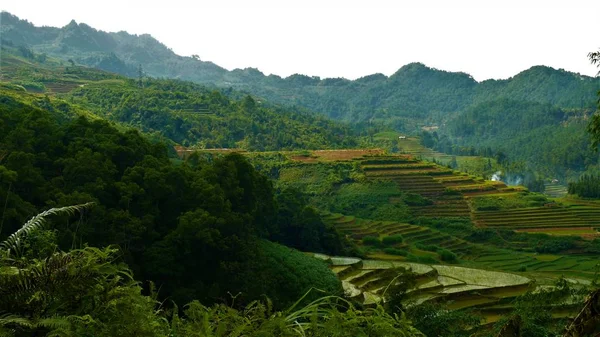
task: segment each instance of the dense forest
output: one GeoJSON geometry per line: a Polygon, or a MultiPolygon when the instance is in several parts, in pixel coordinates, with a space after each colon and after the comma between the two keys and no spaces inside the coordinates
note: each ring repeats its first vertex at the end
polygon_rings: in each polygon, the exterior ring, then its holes
{"type": "Polygon", "coordinates": [[[447,122],[446,129],[423,137],[424,144],[441,152],[462,155],[480,155],[497,158],[501,161],[521,162],[520,173],[533,170],[547,177],[557,178],[562,181],[575,179],[579,173],[598,166],[598,157],[591,145],[592,139],[586,129],[594,109],[582,110],[572,110],[564,109],[548,104],[501,99],[476,105],[462,112],[447,122]]]}
{"type": "MultiPolygon", "coordinates": [[[[148,78],[141,72],[139,77],[133,79],[84,67],[72,66],[61,66],[50,61],[39,62],[40,53],[24,53],[18,48],[2,45],[2,68],[5,78],[10,78],[11,82],[31,92],[43,92],[49,88],[69,92],[60,94],[61,101],[55,101],[65,113],[81,110],[125,126],[134,127],[176,144],[201,148],[239,148],[249,150],[286,150],[298,148],[316,149],[354,147],[358,142],[358,133],[350,126],[308,113],[300,109],[285,108],[232,90],[218,90],[184,81],[148,78]]],[[[49,98],[46,105],[53,104],[49,98]]]]}
{"type": "Polygon", "coordinates": [[[60,224],[48,237],[56,240],[44,243],[64,249],[71,247],[118,245],[137,278],[155,280],[162,288],[161,293],[183,304],[192,299],[202,299],[204,303],[223,298],[227,291],[243,291],[245,295],[240,299],[244,304],[262,294],[267,294],[283,306],[298,298],[312,286],[339,292],[339,284],[325,266],[300,254],[264,240],[279,241],[300,249],[337,254],[350,254],[352,248],[332,227],[324,225],[317,212],[308,206],[301,194],[290,191],[276,192],[267,178],[259,174],[241,155],[232,155],[208,162],[199,158],[176,165],[169,159],[165,145],[150,143],[136,131],[120,132],[104,121],[89,121],[83,117],[60,124],[48,112],[3,96],[0,105],[1,190],[4,207],[0,237],[13,233],[33,214],[46,208],[94,202],[95,206],[78,222],[60,224]],[[261,287],[249,286],[269,269],[280,277],[258,282],[261,287]],[[297,267],[286,272],[277,269],[291,264],[297,267]]]}

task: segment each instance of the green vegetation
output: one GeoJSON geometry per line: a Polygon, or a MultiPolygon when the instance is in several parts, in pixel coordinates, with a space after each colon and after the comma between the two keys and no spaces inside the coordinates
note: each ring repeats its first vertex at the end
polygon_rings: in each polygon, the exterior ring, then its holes
{"type": "Polygon", "coordinates": [[[66,67],[26,63],[16,56],[14,48],[2,45],[2,68],[13,84],[32,92],[43,92],[45,84],[51,92],[59,95],[62,100],[60,108],[64,110],[83,109],[105,119],[136,128],[182,145],[198,148],[238,148],[250,150],[274,150],[279,149],[352,147],[357,145],[356,134],[347,126],[295,110],[282,108],[237,92],[216,90],[188,82],[173,80],[145,78],[138,80],[107,74],[100,76],[98,71],[91,71],[82,67],[66,67]],[[76,75],[76,80],[70,77],[76,75]]]}
{"type": "MultiPolygon", "coordinates": [[[[207,307],[195,300],[186,305],[180,317],[176,307],[168,311],[156,309],[160,303],[153,297],[142,295],[140,286],[133,281],[130,270],[123,264],[117,262],[117,250],[113,248],[100,249],[88,247],[81,249],[72,249],[67,252],[47,251],[43,253],[33,251],[27,242],[31,237],[41,232],[48,216],[84,210],[90,204],[51,209],[35,216],[5,241],[0,243],[0,313],[0,334],[7,336],[44,335],[89,336],[171,336],[175,335],[192,336],[222,336],[242,333],[248,336],[304,336],[308,333],[312,336],[329,336],[334,333],[368,336],[387,336],[391,335],[424,336],[404,318],[385,313],[381,308],[361,310],[348,301],[334,296],[320,298],[302,307],[307,294],[284,312],[275,312],[270,302],[252,302],[241,311],[223,304],[207,307]]],[[[284,248],[287,252],[282,257],[302,266],[302,260],[311,258],[284,248]]],[[[283,248],[267,243],[267,250],[280,250],[283,248]]],[[[295,271],[314,273],[315,262],[309,269],[295,271]]],[[[155,295],[153,286],[150,291],[155,295]]],[[[231,299],[237,300],[238,294],[231,299]]],[[[280,273],[284,270],[273,270],[280,273]]]]}
{"type": "Polygon", "coordinates": [[[586,198],[600,198],[600,175],[582,175],[577,182],[569,183],[568,189],[568,193],[580,196],[586,198]]]}
{"type": "MultiPolygon", "coordinates": [[[[437,131],[440,136],[437,143],[429,146],[446,153],[461,155],[475,153],[467,148],[483,149],[508,155],[512,162],[521,162],[548,179],[557,177],[562,181],[573,180],[577,174],[597,165],[597,159],[587,146],[590,139],[585,132],[588,118],[592,116],[599,79],[542,66],[535,66],[506,80],[492,80],[477,82],[468,74],[443,71],[431,68],[419,63],[407,64],[389,77],[381,74],[374,74],[352,81],[344,79],[325,79],[297,74],[284,78],[274,75],[266,76],[256,69],[249,68],[230,71],[195,57],[181,57],[155,39],[147,35],[136,36],[124,32],[110,33],[99,31],[87,25],[73,22],[62,28],[36,27],[4,11],[2,15],[3,46],[13,47],[23,59],[44,64],[53,62],[50,57],[57,58],[70,69],[79,64],[106,70],[139,79],[139,74],[163,78],[178,78],[216,87],[238,89],[266,99],[273,103],[300,107],[323,114],[333,119],[355,122],[363,135],[374,142],[376,132],[393,129],[415,135],[424,130],[437,131]]],[[[258,132],[245,148],[260,149],[273,139],[258,132]]],[[[217,140],[220,147],[232,147],[240,140],[234,136],[217,140]]],[[[289,146],[290,141],[286,135],[273,135],[281,147],[289,146]]],[[[182,111],[199,111],[198,107],[186,107],[182,111]]],[[[143,125],[148,129],[156,129],[156,125],[143,125]]],[[[180,130],[175,129],[168,132],[177,134],[180,130]]],[[[392,142],[390,147],[402,147],[392,142]]],[[[143,108],[154,108],[143,103],[143,108]]],[[[318,134],[327,133],[327,127],[318,134]]],[[[183,139],[189,136],[183,131],[183,139]]]]}
{"type": "Polygon", "coordinates": [[[382,239],[382,243],[385,245],[395,245],[403,242],[403,238],[402,235],[398,234],[393,234],[395,235],[390,235],[385,237],[382,239]]]}
{"type": "Polygon", "coordinates": [[[72,120],[62,119],[63,114],[41,109],[5,94],[0,103],[0,146],[2,150],[0,166],[0,194],[4,207],[0,237],[16,231],[29,215],[51,206],[61,206],[85,202],[96,202],[93,211],[80,221],[60,224],[57,228],[56,245],[63,250],[72,247],[118,245],[125,261],[129,264],[137,280],[154,280],[161,289],[161,296],[168,296],[181,305],[195,298],[209,304],[231,292],[243,292],[237,303],[247,303],[264,295],[278,299],[277,308],[287,307],[320,280],[323,290],[334,291],[340,287],[338,281],[330,277],[325,266],[318,267],[310,259],[260,242],[265,239],[276,240],[300,248],[336,254],[350,254],[352,247],[332,228],[326,226],[300,196],[283,193],[279,198],[287,204],[278,207],[276,193],[268,179],[257,172],[242,156],[234,154],[208,161],[197,157],[176,165],[171,161],[163,144],[150,142],[136,131],[120,132],[104,121],[91,121],[82,117],[72,120]],[[253,285],[267,266],[279,278],[268,278],[259,283],[264,289],[253,285]],[[302,270],[302,264],[316,277],[299,278],[291,270],[302,270]],[[296,244],[298,234],[303,242],[311,242],[310,246],[296,244]]]}
{"type": "MultiPolygon", "coordinates": [[[[534,67],[510,79],[478,83],[466,74],[441,71],[410,63],[391,76],[373,75],[353,81],[295,75],[283,79],[250,69],[229,71],[195,57],[180,57],[149,36],[102,32],[74,21],[62,28],[36,27],[4,12],[1,19],[0,163],[0,336],[391,336],[500,336],[515,329],[528,336],[558,335],[577,312],[576,328],[593,325],[595,318],[586,317],[599,297],[597,290],[587,301],[582,298],[597,286],[600,245],[600,203],[588,198],[598,198],[598,158],[587,144],[591,138],[583,131],[595,105],[592,92],[600,83],[595,79],[545,67],[534,67]],[[340,124],[304,109],[308,108],[354,125],[340,124]],[[165,75],[201,83],[165,79],[165,75]],[[504,181],[486,181],[493,173],[504,181]],[[550,187],[552,198],[538,193],[550,187]],[[570,195],[563,198],[568,179],[570,195]]],[[[587,129],[600,130],[596,114],[587,129]]]]}

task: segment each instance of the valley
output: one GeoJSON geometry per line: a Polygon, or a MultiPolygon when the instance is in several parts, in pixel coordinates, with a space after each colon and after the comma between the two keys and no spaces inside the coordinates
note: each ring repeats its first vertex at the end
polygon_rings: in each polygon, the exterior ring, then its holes
{"type": "Polygon", "coordinates": [[[596,305],[600,267],[600,170],[595,90],[600,86],[600,79],[537,65],[506,79],[478,81],[466,73],[445,71],[412,62],[391,75],[373,74],[355,80],[322,78],[297,74],[284,78],[251,68],[228,70],[195,57],[181,57],[149,35],[104,32],[74,21],[61,28],[36,26],[2,11],[0,55],[0,261],[0,336],[68,335],[121,336],[411,336],[486,337],[559,336],[571,322],[597,333],[599,316],[588,309],[596,305]]]}

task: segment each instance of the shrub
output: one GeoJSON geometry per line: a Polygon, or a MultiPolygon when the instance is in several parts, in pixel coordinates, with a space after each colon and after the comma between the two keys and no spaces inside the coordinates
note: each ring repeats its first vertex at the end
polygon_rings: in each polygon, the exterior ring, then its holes
{"type": "Polygon", "coordinates": [[[418,243],[415,245],[418,249],[427,251],[436,252],[441,248],[435,245],[426,245],[418,243]]]}
{"type": "Polygon", "coordinates": [[[403,237],[399,234],[394,234],[396,235],[387,236],[382,239],[382,243],[387,246],[395,245],[395,244],[403,242],[403,237]]]}
{"type": "Polygon", "coordinates": [[[395,248],[386,248],[382,250],[384,251],[384,253],[392,255],[405,256],[409,255],[407,251],[395,248]]]}
{"type": "Polygon", "coordinates": [[[44,84],[39,82],[27,81],[15,81],[14,84],[19,85],[23,87],[27,90],[29,91],[40,92],[44,92],[46,88],[44,84]]]}
{"type": "Polygon", "coordinates": [[[364,236],[362,240],[363,244],[370,246],[380,247],[382,244],[381,240],[379,238],[372,236],[364,236]]]}
{"type": "Polygon", "coordinates": [[[458,258],[456,254],[448,250],[444,249],[440,249],[436,252],[439,254],[441,260],[445,262],[452,263],[453,263],[457,262],[458,258]]]}
{"type": "Polygon", "coordinates": [[[575,237],[570,237],[566,236],[568,237],[553,238],[544,242],[539,242],[537,246],[535,247],[535,251],[539,253],[550,253],[552,254],[557,253],[577,247],[575,241],[578,239],[575,237]]]}
{"type": "Polygon", "coordinates": [[[433,201],[418,194],[408,193],[403,197],[404,202],[408,205],[411,206],[423,206],[432,205],[433,201]]]}
{"type": "Polygon", "coordinates": [[[477,207],[477,211],[496,211],[501,209],[500,206],[496,205],[488,205],[484,206],[481,206],[477,207]]]}
{"type": "Polygon", "coordinates": [[[431,257],[427,256],[421,257],[411,254],[407,254],[407,261],[420,263],[429,264],[434,264],[438,263],[438,261],[431,257]]]}

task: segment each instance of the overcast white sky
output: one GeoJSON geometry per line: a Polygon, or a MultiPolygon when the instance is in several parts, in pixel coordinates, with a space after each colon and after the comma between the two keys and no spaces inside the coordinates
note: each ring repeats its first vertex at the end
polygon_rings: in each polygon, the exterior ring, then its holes
{"type": "Polygon", "coordinates": [[[199,54],[202,60],[211,61],[228,69],[254,67],[267,74],[275,74],[285,77],[295,73],[325,77],[344,77],[352,79],[378,72],[390,75],[407,63],[418,62],[443,70],[468,72],[477,80],[492,78],[508,78],[534,65],[545,65],[594,76],[598,69],[588,63],[587,53],[600,48],[600,0],[532,1],[499,1],[433,0],[429,1],[333,0],[244,0],[147,1],[109,0],[96,1],[44,0],[4,0],[0,8],[38,25],[63,26],[73,19],[104,31],[125,31],[138,34],[149,33],[181,55],[199,54]]]}

